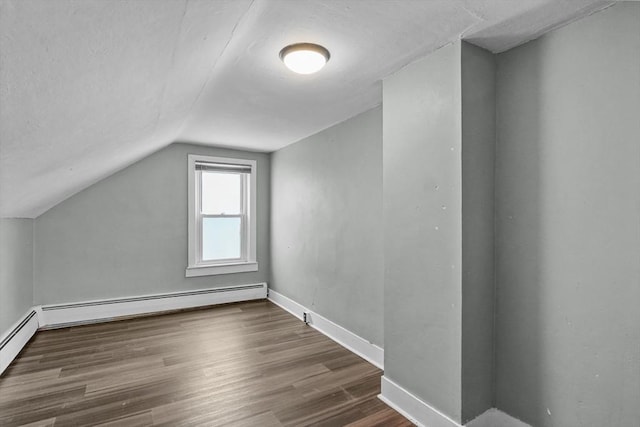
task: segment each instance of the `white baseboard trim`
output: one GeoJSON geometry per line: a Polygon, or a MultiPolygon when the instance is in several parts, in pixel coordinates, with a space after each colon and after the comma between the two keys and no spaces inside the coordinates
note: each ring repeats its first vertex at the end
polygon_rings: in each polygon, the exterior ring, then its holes
{"type": "Polygon", "coordinates": [[[530,425],[511,416],[510,415],[495,408],[492,408],[465,424],[465,427],[531,427],[530,425]]]}
{"type": "Polygon", "coordinates": [[[381,394],[378,396],[381,400],[404,416],[419,427],[531,427],[531,426],[495,408],[491,408],[476,418],[463,425],[457,422],[414,395],[389,379],[384,376],[381,379],[381,394]]]}
{"type": "Polygon", "coordinates": [[[32,308],[4,333],[0,338],[0,375],[2,374],[31,338],[35,334],[39,327],[37,311],[32,308]]]}
{"type": "Polygon", "coordinates": [[[304,320],[304,313],[308,314],[308,324],[334,341],[373,364],[380,369],[384,369],[384,350],[380,347],[359,336],[339,325],[316,313],[287,297],[269,288],[268,297],[269,300],[295,316],[301,320],[304,320]]]}
{"type": "Polygon", "coordinates": [[[183,309],[267,298],[267,283],[262,283],[246,285],[230,286],[199,290],[151,295],[111,299],[97,300],[66,304],[46,305],[39,307],[38,313],[40,328],[50,329],[109,320],[120,317],[183,309]]]}
{"type": "Polygon", "coordinates": [[[462,427],[457,422],[438,410],[434,408],[400,386],[384,376],[381,377],[381,393],[378,397],[384,402],[404,416],[419,427],[462,427]]]}

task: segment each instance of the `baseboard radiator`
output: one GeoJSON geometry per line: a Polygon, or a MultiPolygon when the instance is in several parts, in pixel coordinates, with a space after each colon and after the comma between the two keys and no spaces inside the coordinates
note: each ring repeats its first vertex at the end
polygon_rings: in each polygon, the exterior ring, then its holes
{"type": "Polygon", "coordinates": [[[35,309],[31,309],[12,327],[3,335],[0,341],[0,376],[36,332],[39,326],[37,312],[35,309]]]}
{"type": "Polygon", "coordinates": [[[89,301],[67,304],[43,305],[40,309],[40,329],[47,329],[67,327],[82,324],[101,322],[121,317],[206,306],[258,299],[265,299],[267,295],[267,287],[266,283],[231,286],[190,291],[131,297],[89,301]]]}
{"type": "Polygon", "coordinates": [[[267,298],[267,283],[257,283],[253,284],[228,286],[207,289],[119,298],[78,302],[62,304],[35,306],[1,337],[0,346],[0,375],[4,371],[36,332],[45,329],[52,329],[117,320],[124,317],[149,314],[230,303],[254,300],[267,298]]]}

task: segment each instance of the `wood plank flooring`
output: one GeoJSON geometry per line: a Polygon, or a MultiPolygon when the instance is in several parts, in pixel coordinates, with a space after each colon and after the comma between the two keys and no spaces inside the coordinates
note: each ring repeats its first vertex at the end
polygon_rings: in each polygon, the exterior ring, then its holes
{"type": "Polygon", "coordinates": [[[410,422],[378,399],[381,371],[268,301],[256,301],[49,331],[38,332],[0,379],[0,426],[58,426],[262,426],[412,426],[410,422]]]}

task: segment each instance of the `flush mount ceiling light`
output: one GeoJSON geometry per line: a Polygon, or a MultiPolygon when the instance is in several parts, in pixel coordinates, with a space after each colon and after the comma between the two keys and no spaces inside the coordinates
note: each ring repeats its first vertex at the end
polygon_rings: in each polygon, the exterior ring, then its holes
{"type": "Polygon", "coordinates": [[[285,47],[280,52],[280,57],[284,64],[291,70],[300,74],[311,74],[317,72],[324,67],[330,58],[330,54],[328,50],[322,46],[310,43],[297,43],[285,47]]]}

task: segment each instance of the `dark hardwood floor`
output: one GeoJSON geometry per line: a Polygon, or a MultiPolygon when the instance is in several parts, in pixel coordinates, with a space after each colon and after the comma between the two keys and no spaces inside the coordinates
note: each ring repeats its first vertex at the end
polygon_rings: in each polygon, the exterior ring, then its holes
{"type": "Polygon", "coordinates": [[[268,301],[255,301],[196,310],[39,332],[0,378],[0,425],[61,426],[145,426],[156,425],[179,426],[412,426],[410,422],[378,399],[381,371],[268,301]]]}

